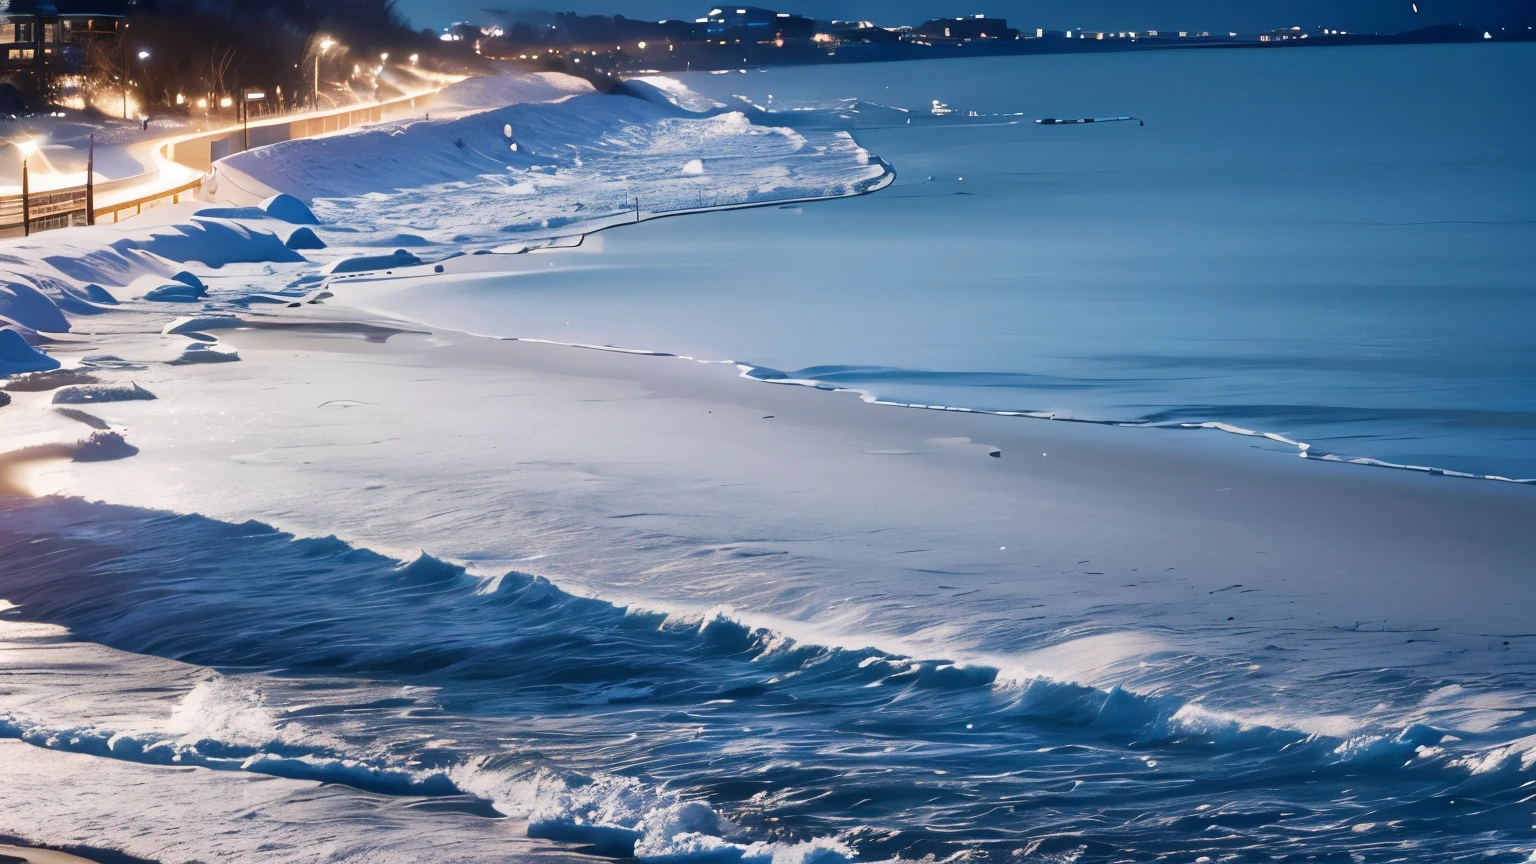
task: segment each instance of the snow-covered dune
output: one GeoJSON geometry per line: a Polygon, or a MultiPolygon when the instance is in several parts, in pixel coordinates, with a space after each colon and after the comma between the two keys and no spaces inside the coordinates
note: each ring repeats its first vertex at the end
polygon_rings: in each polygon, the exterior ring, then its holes
{"type": "Polygon", "coordinates": [[[541,78],[508,76],[467,82],[445,96],[452,103],[470,106],[504,98],[518,103],[461,117],[378,126],[351,134],[272,145],[232,156],[223,165],[244,177],[305,200],[332,230],[365,235],[343,245],[365,245],[371,237],[408,232],[435,242],[487,246],[575,233],[628,219],[677,211],[857,194],[876,186],[890,172],[843,131],[828,129],[797,130],[756,124],[741,112],[692,113],[665,102],[620,95],[573,95],[541,78]]]}

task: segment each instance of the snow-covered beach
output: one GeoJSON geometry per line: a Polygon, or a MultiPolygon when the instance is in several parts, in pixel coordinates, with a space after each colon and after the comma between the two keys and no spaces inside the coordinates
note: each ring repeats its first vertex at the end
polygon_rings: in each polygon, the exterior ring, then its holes
{"type": "Polygon", "coordinates": [[[1523,790],[1535,759],[1529,707],[1534,496],[1528,486],[1324,463],[1270,438],[1134,429],[872,404],[853,393],[752,381],[741,358],[517,328],[471,295],[492,279],[544,269],[596,274],[637,197],[642,213],[819,199],[833,209],[891,182],[890,169],[824,113],[779,128],[717,106],[695,117],[661,99],[600,96],[549,80],[479,84],[459,116],[259,150],[228,162],[226,203],[167,206],[138,221],[7,243],[0,372],[11,375],[0,430],[0,688],[0,830],[0,835],[159,860],[440,860],[602,855],[658,862],[938,859],[1108,860],[1229,855],[1277,861],[1325,852],[1521,861],[1533,848],[1523,790]],[[261,210],[251,205],[274,191],[305,197],[261,210]],[[390,168],[342,169],[375,151],[390,168]],[[448,253],[543,248],[513,257],[448,253]]]}

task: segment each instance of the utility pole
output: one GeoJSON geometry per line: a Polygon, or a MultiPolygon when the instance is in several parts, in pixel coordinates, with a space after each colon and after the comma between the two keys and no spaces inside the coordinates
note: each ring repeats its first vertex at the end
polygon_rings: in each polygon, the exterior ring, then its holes
{"type": "Polygon", "coordinates": [[[30,236],[30,198],[29,175],[29,165],[28,160],[24,158],[22,169],[22,195],[24,236],[30,236]]]}
{"type": "Polygon", "coordinates": [[[126,30],[129,25],[125,21],[119,25],[120,58],[120,67],[122,94],[122,116],[124,120],[128,119],[128,52],[126,30]]]}
{"type": "Polygon", "coordinates": [[[247,90],[242,86],[240,89],[240,98],[238,110],[242,118],[244,150],[250,150],[249,135],[249,110],[247,90]]]}
{"type": "Polygon", "coordinates": [[[89,135],[86,186],[86,225],[95,225],[94,188],[94,134],[89,135]]]}

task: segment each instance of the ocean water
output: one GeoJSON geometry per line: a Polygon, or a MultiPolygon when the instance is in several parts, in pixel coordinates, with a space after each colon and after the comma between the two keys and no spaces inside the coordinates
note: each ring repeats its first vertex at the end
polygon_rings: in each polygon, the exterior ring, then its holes
{"type": "Polygon", "coordinates": [[[1517,478],[1536,478],[1536,167],[1528,155],[1536,111],[1509,86],[1536,76],[1536,53],[1519,44],[1293,51],[1179,52],[786,69],[678,76],[686,87],[723,105],[769,109],[756,123],[845,127],[899,173],[892,188],[855,200],[659,220],[602,233],[582,251],[532,256],[515,276],[419,288],[379,304],[415,317],[484,333],[653,349],[738,362],[899,402],[1043,413],[1063,418],[1143,424],[1224,423],[1311,443],[1314,452],[1517,478]],[[1122,116],[1146,121],[1045,128],[1032,119],[1122,116]]]}
{"type": "MultiPolygon", "coordinates": [[[[1138,595],[1113,572],[1040,572],[1040,559],[948,561],[895,578],[850,550],[755,561],[788,541],[744,542],[740,523],[676,537],[637,519],[632,556],[591,544],[609,584],[646,584],[624,568],[651,565],[752,606],[753,592],[832,590],[898,625],[944,614],[977,652],[1037,662],[1053,675],[945,656],[904,655],[873,637],[835,648],[724,612],[689,615],[572,592],[531,573],[475,574],[426,554],[407,562],[332,538],[297,538],[268,526],[63,498],[0,501],[0,737],[109,765],[58,761],[54,795],[105,787],[83,822],[66,820],[56,799],[25,800],[0,787],[7,823],[164,860],[421,860],[402,830],[454,861],[530,855],[506,833],[559,843],[569,853],[669,864],[837,864],[842,861],[1115,862],[1530,862],[1535,855],[1536,721],[1529,636],[1462,623],[1443,632],[1362,631],[1302,620],[1307,589],[1138,595]],[[150,824],[123,804],[170,794],[173,778],[201,777],[211,802],[235,799],[228,823],[150,824]],[[319,790],[249,792],[222,777],[322,780],[319,790]],[[826,562],[840,553],[848,587],[826,578],[826,562]],[[310,830],[345,839],[307,849],[310,830]],[[291,813],[282,842],[264,826],[291,813]]],[[[425,283],[365,302],[422,320],[484,333],[647,348],[725,360],[898,400],[1148,423],[1220,421],[1290,435],[1322,451],[1530,478],[1532,384],[1530,109],[1507,84],[1529,78],[1536,55],[1507,45],[1360,51],[1180,53],[689,75],[686,86],[724,103],[741,93],[795,126],[846,127],[900,173],[891,189],[858,199],[654,220],[600,233],[577,250],[526,255],[513,276],[425,283]],[[1047,129],[1004,114],[1139,115],[1148,123],[1047,129]],[[921,113],[937,98],[960,114],[921,113]]],[[[502,505],[480,530],[536,535],[552,494],[603,496],[472,470],[423,506],[452,515],[460,497],[502,505]]],[[[424,519],[415,546],[439,550],[453,531],[424,519]]],[[[1394,593],[1397,573],[1346,573],[1394,593]]],[[[368,469],[413,479],[386,454],[368,469]]]]}
{"type": "MultiPolygon", "coordinates": [[[[536,577],[514,571],[488,581],[425,555],[404,563],[329,538],[300,540],[267,527],[58,498],[9,503],[0,513],[0,593],[19,608],[0,616],[0,652],[10,697],[26,704],[0,713],[0,735],[44,748],[131,763],[314,780],[410,803],[413,812],[452,821],[431,829],[459,849],[475,823],[517,816],[531,837],[565,842],[596,856],[679,862],[902,860],[1053,861],[1526,861],[1536,845],[1529,794],[1536,748],[1529,705],[1504,704],[1494,724],[1422,722],[1340,736],[1242,721],[1194,702],[1040,678],[1008,681],[994,669],[879,651],[824,648],[720,616],[685,618],[573,596],[536,577]],[[48,639],[92,642],[127,655],[53,664],[54,679],[15,666],[17,618],[64,627],[48,639]],[[136,670],[134,657],[197,664],[176,687],[136,670]]],[[[1338,676],[1336,687],[1415,688],[1426,707],[1469,701],[1461,686],[1388,669],[1338,676]]],[[[181,860],[206,854],[193,824],[160,839],[181,860]]],[[[142,832],[105,830],[113,818],[101,803],[92,845],[111,849],[142,832]]],[[[252,860],[287,860],[254,828],[239,847],[252,860]]],[[[16,801],[17,813],[49,826],[48,814],[16,801]]],[[[1506,693],[1530,671],[1504,665],[1506,693]]],[[[371,855],[391,859],[387,838],[375,836],[371,855]]],[[[270,795],[249,813],[285,812],[270,795]]],[[[95,782],[88,771],[61,786],[95,782]]]]}

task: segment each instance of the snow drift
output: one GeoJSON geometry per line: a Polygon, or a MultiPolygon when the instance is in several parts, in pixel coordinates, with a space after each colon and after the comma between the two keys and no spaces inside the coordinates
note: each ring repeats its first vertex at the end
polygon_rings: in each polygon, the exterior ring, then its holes
{"type": "MultiPolygon", "coordinates": [[[[339,136],[285,142],[240,153],[221,164],[264,185],[307,201],[321,224],[321,236],[334,246],[343,238],[325,235],[325,227],[347,231],[347,245],[369,245],[405,231],[436,243],[500,245],[510,241],[565,236],[637,217],[706,208],[853,195],[872,189],[889,173],[844,131],[824,128],[801,130],[753,124],[742,112],[692,113],[667,102],[625,96],[587,94],[550,102],[525,102],[449,120],[389,124],[339,136]]],[[[493,79],[473,87],[514,87],[514,80],[493,79]]]]}

